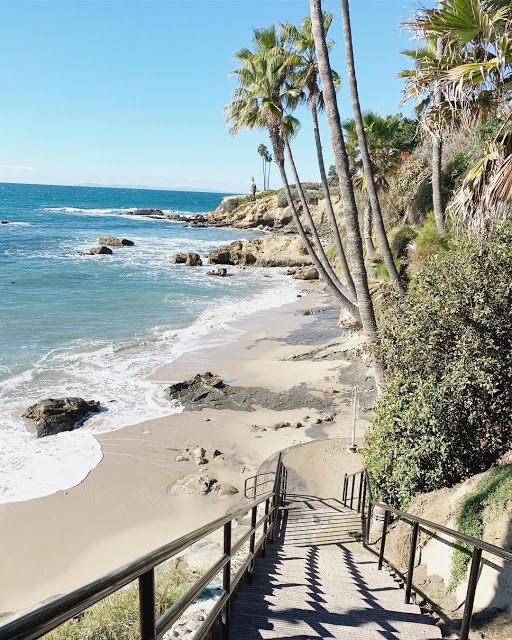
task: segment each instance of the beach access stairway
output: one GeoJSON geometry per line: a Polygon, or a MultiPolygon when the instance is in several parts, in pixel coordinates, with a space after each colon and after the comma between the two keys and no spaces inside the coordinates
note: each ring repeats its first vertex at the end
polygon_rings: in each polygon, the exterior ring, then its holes
{"type": "Polygon", "coordinates": [[[404,603],[404,592],[388,572],[378,571],[378,558],[363,549],[360,543],[362,536],[360,514],[336,500],[323,500],[306,496],[287,496],[283,510],[279,536],[276,543],[256,565],[252,581],[240,589],[232,605],[231,618],[231,640],[335,638],[346,640],[432,640],[441,638],[441,633],[428,616],[421,613],[418,606],[404,603]]]}
{"type": "MultiPolygon", "coordinates": [[[[431,537],[442,535],[460,548],[461,541],[471,557],[464,608],[458,639],[468,640],[481,564],[497,558],[512,563],[512,552],[379,502],[373,498],[370,479],[365,470],[343,476],[342,488],[337,481],[333,484],[339,497],[323,498],[292,489],[303,486],[301,473],[292,467],[292,448],[272,461],[275,470],[261,473],[246,481],[244,503],[237,509],[69,593],[59,597],[0,626],[0,640],[36,640],[71,620],[78,619],[91,607],[131,584],[137,584],[139,597],[138,626],[133,635],[141,640],[166,640],[177,636],[198,640],[223,640],[339,638],[345,640],[437,640],[442,632],[412,601],[415,593],[422,599],[423,595],[413,585],[420,532],[431,537]],[[214,534],[222,534],[221,552],[177,601],[159,615],[156,603],[155,577],[157,569],[193,545],[214,534]],[[411,526],[408,568],[403,574],[386,560],[387,531],[392,520],[400,520],[411,526]],[[197,628],[184,636],[177,634],[175,626],[189,608],[211,585],[219,583],[221,579],[219,594],[197,628]]],[[[333,478],[332,467],[327,467],[327,476],[333,478]]]]}

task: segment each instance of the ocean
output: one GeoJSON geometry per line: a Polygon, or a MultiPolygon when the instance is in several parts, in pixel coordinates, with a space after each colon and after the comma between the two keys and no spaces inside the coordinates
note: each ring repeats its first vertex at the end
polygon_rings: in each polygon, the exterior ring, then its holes
{"type": "Polygon", "coordinates": [[[171,222],[130,216],[125,213],[138,208],[155,208],[187,215],[210,211],[219,204],[224,194],[159,190],[8,184],[0,183],[0,219],[11,222],[0,226],[0,503],[31,499],[77,485],[103,457],[95,434],[180,410],[163,399],[164,386],[149,382],[148,378],[157,367],[205,345],[232,341],[238,333],[230,322],[266,308],[277,307],[294,299],[296,294],[280,270],[237,269],[235,277],[219,278],[205,276],[209,266],[191,267],[171,264],[170,256],[177,251],[195,251],[203,255],[214,248],[236,239],[258,237],[258,231],[223,228],[192,228],[181,222],[171,222]],[[104,408],[99,425],[39,439],[20,414],[29,405],[41,399],[69,395],[99,400],[104,408]],[[97,244],[98,236],[106,234],[133,239],[135,246],[115,249],[112,256],[79,255],[97,244]]]}

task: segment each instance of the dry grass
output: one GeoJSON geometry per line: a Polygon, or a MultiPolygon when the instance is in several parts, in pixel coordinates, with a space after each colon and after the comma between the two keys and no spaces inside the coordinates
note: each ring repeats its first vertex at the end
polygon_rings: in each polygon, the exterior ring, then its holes
{"type": "MultiPolygon", "coordinates": [[[[140,639],[139,622],[139,601],[138,584],[135,582],[93,606],[80,616],[62,625],[54,631],[44,636],[45,640],[136,640],[140,639]]],[[[157,617],[168,608],[183,594],[196,578],[191,571],[175,563],[171,563],[157,572],[156,585],[157,617]]]]}

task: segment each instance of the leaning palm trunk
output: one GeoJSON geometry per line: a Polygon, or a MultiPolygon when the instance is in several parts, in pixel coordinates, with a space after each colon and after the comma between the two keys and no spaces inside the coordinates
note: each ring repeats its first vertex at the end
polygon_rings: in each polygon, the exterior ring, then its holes
{"type": "Polygon", "coordinates": [[[400,291],[404,290],[396,267],[385,229],[380,203],[374,178],[372,165],[368,148],[360,104],[355,66],[351,29],[349,5],[349,0],[341,0],[347,69],[355,124],[369,199],[379,245],[379,249],[387,269],[390,281],[396,285],[400,291]]]}
{"type": "Polygon", "coordinates": [[[310,229],[316,244],[316,253],[331,281],[338,290],[346,297],[354,303],[356,302],[356,297],[352,295],[350,291],[342,285],[334,271],[327,257],[317,230],[316,225],[312,217],[298,173],[290,146],[288,141],[285,136],[284,142],[295,182],[305,217],[310,229]]]}
{"type": "Polygon", "coordinates": [[[282,180],[285,193],[293,218],[299,234],[303,242],[314,265],[344,309],[346,309],[355,319],[360,320],[360,314],[357,306],[344,295],[339,290],[329,276],[315,252],[300,220],[293,198],[288,181],[284,164],[284,155],[281,146],[281,137],[274,127],[270,127],[270,135],[273,148],[275,161],[278,166],[282,180]]]}
{"type": "Polygon", "coordinates": [[[375,380],[379,389],[382,385],[384,374],[383,364],[376,354],[374,349],[378,341],[378,330],[372,301],[369,289],[366,269],[364,261],[363,248],[359,225],[357,209],[341,125],[324,31],[321,0],[310,0],[312,27],[320,74],[324,95],[324,99],[339,180],[340,192],[342,199],[348,242],[350,261],[354,283],[356,288],[358,306],[364,333],[367,341],[372,350],[375,380]]]}
{"type": "Polygon", "coordinates": [[[371,206],[368,196],[365,199],[365,204],[363,224],[364,234],[364,239],[366,254],[369,259],[375,259],[376,255],[376,252],[372,237],[372,223],[371,206]]]}
{"type": "Polygon", "coordinates": [[[320,135],[316,102],[316,96],[313,95],[310,100],[314,134],[320,175],[323,190],[325,198],[327,211],[331,226],[334,235],[336,250],[341,263],[343,273],[348,287],[354,298],[356,297],[356,293],[354,283],[346,257],[335,213],[334,212],[326,174],[320,135]]]}

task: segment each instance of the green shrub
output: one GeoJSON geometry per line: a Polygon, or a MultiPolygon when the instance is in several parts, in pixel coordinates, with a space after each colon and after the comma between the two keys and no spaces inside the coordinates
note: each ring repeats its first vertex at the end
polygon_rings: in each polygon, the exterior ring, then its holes
{"type": "MultiPolygon", "coordinates": [[[[80,616],[62,625],[52,632],[44,636],[45,640],[136,640],[140,639],[139,620],[139,595],[137,583],[134,583],[120,590],[88,609],[80,616]]],[[[163,614],[186,590],[193,583],[193,575],[171,562],[170,567],[164,568],[157,572],[156,587],[157,617],[163,614]]]]}
{"type": "MultiPolygon", "coordinates": [[[[494,468],[491,473],[480,481],[474,490],[463,498],[457,508],[455,516],[456,525],[459,532],[478,538],[482,538],[486,523],[484,519],[484,511],[486,507],[492,507],[496,510],[502,510],[512,499],[512,465],[507,465],[494,468]]],[[[470,546],[460,542],[461,549],[455,549],[452,560],[450,588],[455,588],[465,580],[470,559],[470,546]]]]}
{"type": "Polygon", "coordinates": [[[232,197],[222,202],[221,207],[224,212],[230,213],[240,206],[243,202],[247,200],[247,197],[243,196],[238,197],[232,197]]]}
{"type": "Polygon", "coordinates": [[[440,236],[436,226],[433,212],[430,212],[427,217],[423,225],[417,234],[413,250],[409,253],[410,263],[414,271],[424,266],[431,258],[443,253],[449,248],[449,241],[447,237],[440,236]]]}
{"type": "Polygon", "coordinates": [[[450,251],[432,256],[412,280],[406,296],[390,292],[382,304],[379,318],[381,334],[379,352],[387,369],[385,385],[377,404],[374,422],[366,437],[363,455],[379,496],[403,507],[417,494],[455,483],[473,474],[486,470],[511,445],[512,387],[512,333],[510,329],[510,311],[509,290],[512,272],[512,231],[509,227],[501,236],[495,235],[482,242],[454,243],[450,251]]]}
{"type": "Polygon", "coordinates": [[[417,234],[413,227],[407,224],[405,224],[392,228],[388,234],[388,238],[392,252],[396,258],[402,257],[406,254],[408,245],[416,238],[417,234]]]}

